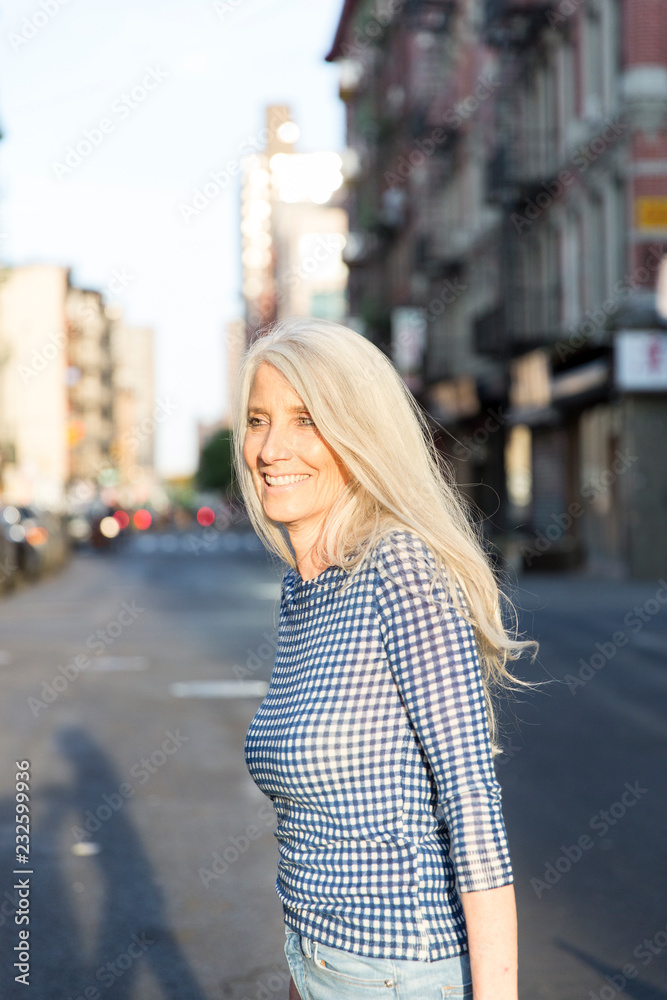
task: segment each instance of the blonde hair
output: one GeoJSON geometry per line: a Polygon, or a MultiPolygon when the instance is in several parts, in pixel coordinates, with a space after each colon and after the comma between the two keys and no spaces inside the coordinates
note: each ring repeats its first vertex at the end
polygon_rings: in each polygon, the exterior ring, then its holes
{"type": "Polygon", "coordinates": [[[481,664],[491,733],[496,731],[492,693],[499,688],[530,686],[507,671],[507,661],[517,659],[529,645],[537,651],[537,642],[518,639],[515,611],[500,587],[486,555],[481,534],[468,515],[464,500],[453,483],[447,464],[435,446],[426,417],[389,359],[365,338],[345,326],[325,320],[295,317],[278,323],[254,341],[243,356],[234,405],[234,458],[239,487],[252,524],[267,547],[296,570],[296,561],[280,526],[265,515],[243,455],[248,403],[255,370],[265,361],[278,370],[301,399],[326,443],[332,448],[352,476],[339,493],[323,525],[313,553],[322,565],[338,565],[348,572],[347,584],[369,562],[378,543],[396,529],[410,531],[422,538],[435,558],[430,592],[438,581],[446,584],[453,603],[474,629],[481,664]],[[515,623],[511,632],[505,627],[501,607],[510,608],[515,623]]]}

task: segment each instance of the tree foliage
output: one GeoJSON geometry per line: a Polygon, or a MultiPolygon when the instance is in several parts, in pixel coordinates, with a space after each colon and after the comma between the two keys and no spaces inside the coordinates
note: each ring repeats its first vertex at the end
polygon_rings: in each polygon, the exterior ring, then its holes
{"type": "Polygon", "coordinates": [[[231,429],[224,429],[214,434],[206,443],[202,449],[200,455],[199,467],[196,474],[196,485],[199,490],[216,490],[222,492],[230,491],[233,480],[231,429]]]}

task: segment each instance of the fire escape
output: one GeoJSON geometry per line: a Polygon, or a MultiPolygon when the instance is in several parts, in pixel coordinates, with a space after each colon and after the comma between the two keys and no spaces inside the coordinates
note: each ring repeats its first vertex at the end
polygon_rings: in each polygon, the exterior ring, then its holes
{"type": "Polygon", "coordinates": [[[501,85],[497,97],[494,150],[487,164],[487,199],[502,208],[500,307],[481,321],[477,330],[477,347],[481,352],[507,358],[556,341],[561,331],[561,297],[556,236],[543,219],[553,199],[549,186],[562,167],[557,129],[546,114],[527,114],[523,96],[523,74],[527,55],[537,35],[547,24],[546,15],[555,5],[542,0],[486,0],[487,39],[500,50],[501,85]]]}

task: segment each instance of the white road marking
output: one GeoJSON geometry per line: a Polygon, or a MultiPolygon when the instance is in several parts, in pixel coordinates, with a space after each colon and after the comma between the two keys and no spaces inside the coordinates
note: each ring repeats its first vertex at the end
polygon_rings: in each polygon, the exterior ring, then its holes
{"type": "Polygon", "coordinates": [[[71,851],[74,855],[84,857],[97,855],[101,851],[101,847],[98,843],[81,841],[71,845],[71,851]]]}
{"type": "Polygon", "coordinates": [[[170,685],[170,693],[175,697],[208,698],[237,698],[256,697],[263,698],[268,690],[268,682],[262,681],[218,680],[220,681],[198,681],[174,683],[170,685]]]}
{"type": "Polygon", "coordinates": [[[148,669],[148,662],[146,657],[142,656],[101,656],[92,658],[91,672],[128,671],[139,671],[148,669]]]}

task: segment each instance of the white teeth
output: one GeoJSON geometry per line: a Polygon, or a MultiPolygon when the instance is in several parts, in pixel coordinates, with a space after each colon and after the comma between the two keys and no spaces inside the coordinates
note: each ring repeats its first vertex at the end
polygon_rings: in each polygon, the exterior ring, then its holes
{"type": "Polygon", "coordinates": [[[307,475],[294,475],[275,477],[264,474],[265,479],[269,485],[277,486],[300,482],[310,477],[307,475]]]}

